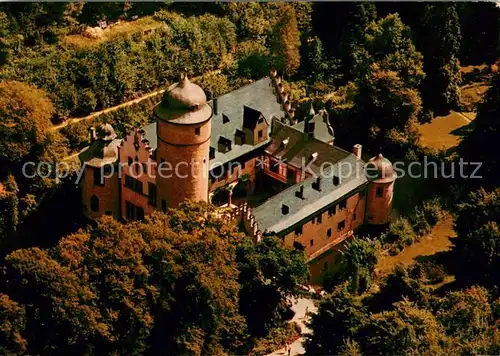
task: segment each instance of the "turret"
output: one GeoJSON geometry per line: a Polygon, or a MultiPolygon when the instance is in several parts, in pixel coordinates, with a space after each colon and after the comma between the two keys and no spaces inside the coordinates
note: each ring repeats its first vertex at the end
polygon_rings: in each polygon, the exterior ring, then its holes
{"type": "Polygon", "coordinates": [[[154,114],[157,120],[157,128],[158,146],[156,154],[156,159],[158,164],[156,181],[157,189],[157,202],[158,208],[164,211],[168,208],[177,206],[183,201],[187,199],[194,201],[208,201],[208,170],[212,109],[207,103],[206,96],[203,90],[197,85],[190,82],[185,72],[180,75],[180,80],[168,88],[163,97],[161,103],[155,107],[154,114]]]}
{"type": "Polygon", "coordinates": [[[379,155],[374,157],[369,160],[365,167],[365,172],[369,181],[366,210],[366,215],[367,223],[377,225],[381,225],[389,223],[391,219],[393,194],[394,184],[397,176],[390,161],[380,153],[379,155]]]}

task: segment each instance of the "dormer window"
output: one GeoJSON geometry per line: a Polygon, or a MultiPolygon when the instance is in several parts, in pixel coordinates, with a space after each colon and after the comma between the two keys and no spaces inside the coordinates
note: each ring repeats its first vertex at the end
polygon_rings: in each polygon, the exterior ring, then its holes
{"type": "Polygon", "coordinates": [[[238,129],[237,129],[235,133],[235,144],[240,145],[246,144],[245,143],[245,133],[242,131],[238,129]]]}
{"type": "Polygon", "coordinates": [[[231,140],[228,139],[222,136],[220,136],[218,143],[218,150],[219,152],[224,153],[229,152],[231,149],[232,144],[231,140]]]}

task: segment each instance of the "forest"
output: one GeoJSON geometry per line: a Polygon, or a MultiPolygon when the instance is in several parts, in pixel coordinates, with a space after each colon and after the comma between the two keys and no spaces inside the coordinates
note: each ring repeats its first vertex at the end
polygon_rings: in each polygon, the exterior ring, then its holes
{"type": "Polygon", "coordinates": [[[296,2],[278,3],[237,2],[193,3],[175,2],[73,3],[0,3],[0,286],[0,353],[8,355],[29,354],[267,354],[298,333],[290,323],[290,299],[304,294],[300,286],[308,282],[308,270],[302,250],[286,248],[279,238],[269,236],[258,245],[216,214],[213,206],[184,203],[180,208],[125,225],[108,217],[90,223],[82,215],[74,174],[79,165],[74,155],[88,143],[88,127],[111,122],[120,136],[151,121],[151,108],[161,100],[160,94],[83,121],[78,119],[161,90],[176,80],[180,68],[185,68],[211,99],[265,76],[274,68],[281,74],[298,118],[305,117],[310,107],[327,110],[336,136],[335,144],[347,150],[358,142],[369,152],[383,151],[385,156],[410,162],[426,158],[446,168],[462,160],[482,163],[482,179],[427,178],[412,182],[396,182],[396,199],[402,200],[399,217],[377,235],[360,233],[345,246],[336,269],[324,277],[325,296],[317,299],[318,313],[312,316],[305,346],[307,354],[371,355],[376,354],[500,354],[500,279],[494,275],[500,266],[500,165],[496,143],[500,141],[500,8],[494,3],[355,2],[317,3],[296,2]],[[446,218],[451,218],[454,232],[450,249],[380,275],[377,266],[383,255],[394,255],[423,240],[446,218]],[[459,129],[458,145],[439,149],[427,147],[420,128],[455,113],[473,115],[469,124],[459,129]],[[29,179],[21,173],[24,163],[68,161],[67,178],[60,179],[49,163],[43,176],[29,179]]]}

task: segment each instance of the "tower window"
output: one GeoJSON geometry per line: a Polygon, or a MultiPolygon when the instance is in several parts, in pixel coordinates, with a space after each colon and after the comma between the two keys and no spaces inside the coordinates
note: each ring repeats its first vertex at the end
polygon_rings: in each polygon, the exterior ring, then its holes
{"type": "Polygon", "coordinates": [[[149,204],[154,206],[155,204],[156,206],[156,186],[154,183],[148,182],[148,188],[149,204]]]}
{"type": "Polygon", "coordinates": [[[104,185],[104,178],[102,172],[103,171],[99,168],[95,168],[94,171],[94,185],[100,186],[104,185]]]}
{"type": "Polygon", "coordinates": [[[339,209],[342,210],[346,208],[347,204],[346,200],[342,201],[339,205],[339,209]]]}
{"type": "Polygon", "coordinates": [[[296,237],[302,235],[303,231],[303,227],[301,226],[300,226],[296,228],[295,231],[295,235],[296,237]]]}
{"type": "Polygon", "coordinates": [[[310,241],[310,246],[312,247],[314,245],[314,241],[312,238],[310,241]]]}
{"type": "Polygon", "coordinates": [[[330,227],[327,231],[327,236],[329,239],[332,235],[332,230],[330,227]]]}
{"type": "Polygon", "coordinates": [[[343,230],[344,230],[345,226],[345,220],[343,220],[339,222],[337,226],[337,231],[339,231],[339,232],[343,230]]]}
{"type": "Polygon", "coordinates": [[[382,197],[383,195],[383,189],[382,187],[378,187],[376,191],[376,197],[382,197]]]}
{"type": "Polygon", "coordinates": [[[93,195],[90,200],[90,206],[92,211],[95,212],[99,212],[99,198],[95,195],[93,195]]]}
{"type": "Polygon", "coordinates": [[[195,135],[200,135],[201,131],[200,127],[196,127],[198,128],[195,128],[195,135]]]}
{"type": "Polygon", "coordinates": [[[355,221],[357,217],[355,212],[354,214],[353,212],[352,216],[352,220],[355,221]]]}

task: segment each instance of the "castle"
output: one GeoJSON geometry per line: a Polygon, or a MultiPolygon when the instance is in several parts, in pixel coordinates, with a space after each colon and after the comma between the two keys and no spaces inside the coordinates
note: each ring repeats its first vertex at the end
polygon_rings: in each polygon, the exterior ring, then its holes
{"type": "Polygon", "coordinates": [[[164,211],[179,204],[186,199],[193,201],[216,201],[226,208],[227,216],[239,223],[257,243],[265,234],[277,234],[289,246],[299,243],[303,246],[310,266],[311,275],[315,278],[332,265],[341,244],[365,224],[382,225],[390,222],[394,184],[396,176],[391,163],[380,154],[372,158],[366,164],[361,158],[362,145],[355,145],[351,153],[334,145],[334,132],[325,109],[316,113],[312,108],[303,120],[296,122],[295,113],[277,71],[272,71],[271,75],[208,102],[204,91],[182,74],[179,82],[169,87],[152,113],[155,122],[132,132],[120,140],[109,123],[91,130],[91,142],[78,156],[85,165],[82,183],[82,200],[85,213],[93,218],[106,214],[125,221],[140,219],[156,210],[164,211]],[[375,174],[367,174],[368,167],[375,174]]]}

